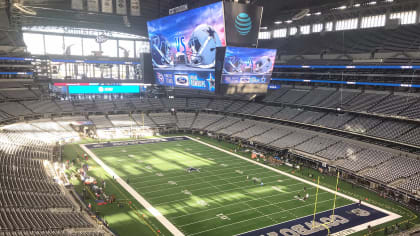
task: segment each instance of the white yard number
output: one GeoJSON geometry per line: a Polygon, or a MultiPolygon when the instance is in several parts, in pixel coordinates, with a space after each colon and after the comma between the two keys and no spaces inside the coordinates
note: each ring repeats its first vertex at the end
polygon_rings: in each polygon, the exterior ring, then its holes
{"type": "Polygon", "coordinates": [[[223,220],[229,220],[231,219],[222,213],[218,214],[216,216],[223,220]]]}

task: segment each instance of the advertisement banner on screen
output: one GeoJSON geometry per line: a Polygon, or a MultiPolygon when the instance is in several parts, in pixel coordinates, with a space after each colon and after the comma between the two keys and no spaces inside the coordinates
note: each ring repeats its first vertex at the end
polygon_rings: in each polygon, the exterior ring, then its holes
{"type": "Polygon", "coordinates": [[[210,91],[214,91],[214,71],[216,47],[226,46],[224,18],[223,13],[223,3],[219,2],[188,11],[147,22],[150,43],[152,62],[157,83],[163,85],[206,89],[210,91]]]}
{"type": "Polygon", "coordinates": [[[138,86],[68,86],[69,95],[70,94],[115,94],[120,93],[118,94],[125,93],[139,93],[140,91],[140,87],[138,86]]]}
{"type": "Polygon", "coordinates": [[[247,48],[231,47],[226,47],[224,62],[221,81],[222,84],[268,84],[271,79],[276,53],[276,49],[247,48]]]}

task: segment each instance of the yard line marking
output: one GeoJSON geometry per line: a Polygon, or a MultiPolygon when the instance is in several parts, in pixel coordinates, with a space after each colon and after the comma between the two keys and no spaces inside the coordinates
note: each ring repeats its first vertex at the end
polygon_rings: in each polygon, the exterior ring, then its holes
{"type": "Polygon", "coordinates": [[[167,228],[169,232],[176,236],[184,236],[184,234],[167,219],[156,209],[138,193],[122,179],[109,167],[100,159],[89,149],[82,144],[80,144],[80,146],[86,153],[90,155],[92,159],[96,162],[109,174],[129,193],[144,207],[163,225],[167,228]]]}
{"type": "MultiPolygon", "coordinates": [[[[205,220],[195,221],[187,224],[181,225],[178,226],[181,227],[182,227],[199,223],[207,221],[214,219],[217,219],[217,217],[210,217],[212,218],[203,219],[205,220]]],[[[291,199],[284,201],[272,203],[268,204],[270,205],[265,205],[257,207],[258,208],[260,208],[268,206],[272,206],[287,202],[295,201],[297,199],[292,198],[291,199]]],[[[249,210],[250,209],[245,209],[243,210],[234,212],[229,214],[229,215],[233,215],[244,212],[249,210]]],[[[327,193],[328,192],[323,192],[323,194],[327,193]]],[[[290,209],[288,210],[293,210],[294,208],[290,209]]],[[[285,209],[281,211],[286,211],[286,209],[285,209]]],[[[333,200],[333,198],[332,198],[329,200],[333,200]]],[[[255,200],[257,200],[256,198],[255,200]]]]}
{"type": "MultiPolygon", "coordinates": [[[[278,193],[264,197],[258,199],[254,199],[246,200],[243,202],[248,202],[257,200],[262,199],[266,199],[271,198],[277,196],[282,196],[290,194],[295,194],[293,193],[301,192],[301,190],[295,190],[297,191],[288,192],[281,194],[278,193]]],[[[180,215],[181,216],[169,217],[167,218],[174,219],[175,219],[193,215],[198,214],[200,214],[204,212],[214,210],[220,208],[222,208],[221,207],[218,207],[214,208],[210,208],[205,210],[199,211],[197,211],[193,213],[180,215]]],[[[234,202],[232,203],[223,205],[222,207],[237,205],[238,204],[242,203],[240,202],[234,202]]],[[[309,187],[308,190],[311,189],[315,189],[315,187],[309,187]]],[[[182,209],[187,207],[180,207],[182,208],[176,208],[178,209],[182,209]]],[[[255,192],[258,193],[260,192],[255,192]]]]}
{"type": "MultiPolygon", "coordinates": [[[[257,216],[259,217],[255,217],[248,219],[240,221],[232,222],[234,223],[227,224],[213,228],[206,230],[191,234],[188,235],[195,235],[203,233],[217,229],[232,225],[257,219],[266,216],[257,216]]],[[[313,203],[309,204],[305,204],[301,206],[290,209],[288,210],[293,210],[309,206],[315,204],[313,203]]],[[[330,198],[332,199],[328,199],[317,203],[321,203],[328,202],[334,200],[334,198],[330,198]]],[[[283,210],[278,212],[267,214],[268,215],[273,215],[281,213],[287,210],[283,210]]],[[[179,226],[182,227],[184,226],[179,226]]]]}
{"type": "MultiPolygon", "coordinates": [[[[229,170],[237,168],[238,166],[234,168],[225,169],[215,168],[213,168],[217,170],[212,171],[205,169],[202,171],[200,172],[205,174],[210,173],[210,175],[206,175],[207,177],[211,176],[215,176],[219,175],[217,173],[222,172],[220,175],[228,173],[230,173],[229,170]],[[212,174],[212,173],[216,173],[216,174],[212,174]]],[[[185,168],[184,170],[179,170],[179,171],[184,174],[181,174],[173,176],[169,175],[166,175],[166,177],[171,178],[185,177],[187,173],[185,172],[185,168]]],[[[261,168],[262,167],[254,168],[251,165],[250,168],[247,170],[260,170],[261,168]]],[[[141,182],[145,183],[156,180],[156,178],[151,180],[141,181],[141,182]]],[[[139,179],[142,177],[135,177],[131,179],[139,179]]],[[[241,165],[242,167],[247,166],[249,166],[249,164],[247,165],[241,165]]],[[[146,177],[155,177],[151,175],[149,176],[146,177]]]]}
{"type": "MultiPolygon", "coordinates": [[[[243,164],[239,165],[231,166],[231,168],[226,168],[222,169],[221,170],[219,166],[210,167],[211,169],[215,169],[217,170],[211,172],[218,172],[220,170],[221,172],[236,168],[239,168],[245,166],[249,166],[249,164],[243,164]]],[[[133,181],[135,179],[142,179],[155,177],[152,175],[148,175],[150,176],[145,176],[141,177],[141,176],[136,177],[132,177],[133,181]]],[[[167,177],[172,177],[177,178],[175,177],[185,176],[185,173],[181,175],[175,175],[173,176],[167,175],[167,177]]],[[[145,181],[141,181],[144,182],[150,181],[152,180],[147,180],[145,181]]],[[[260,169],[260,167],[256,168],[254,169],[260,169]]],[[[185,170],[179,170],[183,172],[185,170]]],[[[254,170],[253,167],[252,170],[254,170]]],[[[130,177],[130,175],[127,176],[130,177]]],[[[207,172],[202,172],[205,173],[207,172]]],[[[137,176],[136,174],[135,176],[137,176]]]]}
{"type": "MultiPolygon", "coordinates": [[[[245,187],[240,187],[238,188],[233,188],[228,190],[216,192],[213,192],[208,194],[200,195],[196,195],[194,196],[201,197],[211,195],[218,193],[228,192],[237,189],[241,189],[245,187]]],[[[156,206],[160,206],[166,204],[177,202],[185,201],[186,200],[190,198],[182,198],[184,199],[180,199],[172,201],[165,202],[157,204],[154,205],[156,206]]],[[[300,185],[305,183],[296,183],[298,184],[287,185],[289,186],[300,185]]],[[[272,182],[267,182],[269,183],[273,183],[277,181],[270,181],[272,182]]],[[[263,187],[264,189],[268,187],[270,186],[265,186],[263,187]]]]}
{"type": "MultiPolygon", "coordinates": [[[[142,191],[142,194],[147,195],[151,193],[153,193],[161,191],[165,191],[178,188],[181,186],[176,186],[178,187],[167,188],[154,191],[146,192],[142,191]]],[[[189,185],[182,185],[183,188],[186,188],[197,185],[202,185],[203,183],[201,182],[199,183],[197,183],[189,185]]],[[[266,176],[262,178],[267,178],[278,177],[278,174],[271,176],[266,176]]],[[[238,178],[245,178],[242,176],[236,176],[238,177],[229,178],[229,180],[235,179],[238,178]]],[[[239,181],[233,182],[232,183],[240,183],[245,181],[243,180],[239,181]]],[[[229,183],[225,184],[219,185],[217,186],[222,186],[230,184],[231,183],[229,183]]],[[[219,180],[210,181],[208,182],[213,182],[220,181],[220,178],[219,180]]],[[[202,188],[197,188],[199,189],[195,189],[194,191],[204,189],[202,188]]],[[[158,184],[161,185],[166,185],[169,183],[164,183],[162,184],[158,184]]],[[[285,181],[291,179],[287,178],[289,179],[285,179],[285,181]]],[[[153,187],[155,186],[159,186],[157,185],[153,185],[153,187]]]]}
{"type": "MultiPolygon", "coordinates": [[[[205,175],[205,177],[215,177],[222,176],[233,173],[227,172],[225,173],[213,175],[205,175]]],[[[142,188],[146,188],[151,186],[139,186],[136,184],[144,183],[146,182],[137,181],[139,182],[133,182],[133,184],[131,185],[137,186],[141,189],[142,188]]],[[[182,179],[175,182],[179,183],[193,180],[190,178],[191,176],[188,178],[182,178],[182,179]]],[[[277,176],[281,177],[282,176],[276,173],[276,175],[270,176],[261,176],[264,177],[264,178],[277,176]]],[[[234,177],[228,179],[241,178],[245,178],[245,176],[238,176],[234,177]]],[[[153,187],[160,186],[160,185],[164,185],[167,183],[160,183],[162,184],[157,184],[153,185],[153,187]]],[[[188,175],[189,174],[184,174],[183,177],[187,177],[188,175]]],[[[173,181],[176,181],[172,179],[174,178],[167,178],[173,181]]],[[[258,175],[252,173],[248,175],[258,175]]],[[[162,179],[161,181],[166,181],[166,179],[162,179]]],[[[251,169],[254,170],[259,170],[257,169],[251,169]]],[[[286,178],[289,179],[291,178],[286,178]]],[[[198,184],[200,183],[195,183],[198,184]]],[[[160,191],[162,190],[157,190],[160,191]]],[[[181,177],[180,175],[179,177],[181,177]]],[[[286,180],[285,178],[284,180],[286,180]]]]}

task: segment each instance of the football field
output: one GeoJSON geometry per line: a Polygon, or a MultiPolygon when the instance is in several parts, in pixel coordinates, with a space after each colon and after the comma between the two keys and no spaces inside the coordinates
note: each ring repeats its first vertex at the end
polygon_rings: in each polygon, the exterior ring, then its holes
{"type": "MultiPolygon", "coordinates": [[[[167,141],[138,144],[108,146],[104,145],[92,146],[90,150],[149,203],[185,235],[238,235],[308,216],[313,217],[317,190],[315,186],[281,174],[251,162],[239,158],[233,155],[192,140],[181,140],[179,141],[167,141]],[[303,200],[298,198],[309,194],[309,199],[303,200]],[[186,170],[193,167],[192,171],[186,170]]],[[[333,209],[335,194],[319,189],[316,210],[317,214],[333,209]]],[[[336,196],[336,209],[354,203],[349,200],[340,196],[336,196]]]]}

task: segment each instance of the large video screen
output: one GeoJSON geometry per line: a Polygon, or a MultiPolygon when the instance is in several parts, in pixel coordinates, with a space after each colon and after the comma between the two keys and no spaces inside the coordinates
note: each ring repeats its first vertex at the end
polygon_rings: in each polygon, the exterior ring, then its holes
{"type": "Polygon", "coordinates": [[[273,70],[276,54],[276,49],[245,48],[233,47],[226,47],[224,62],[222,73],[221,84],[267,84],[270,82],[273,70]]]}
{"type": "Polygon", "coordinates": [[[203,90],[214,91],[215,87],[214,76],[215,59],[216,47],[226,46],[223,6],[222,2],[212,4],[174,15],[165,17],[148,22],[148,30],[151,47],[151,54],[156,83],[165,86],[183,87],[203,90]]]}

